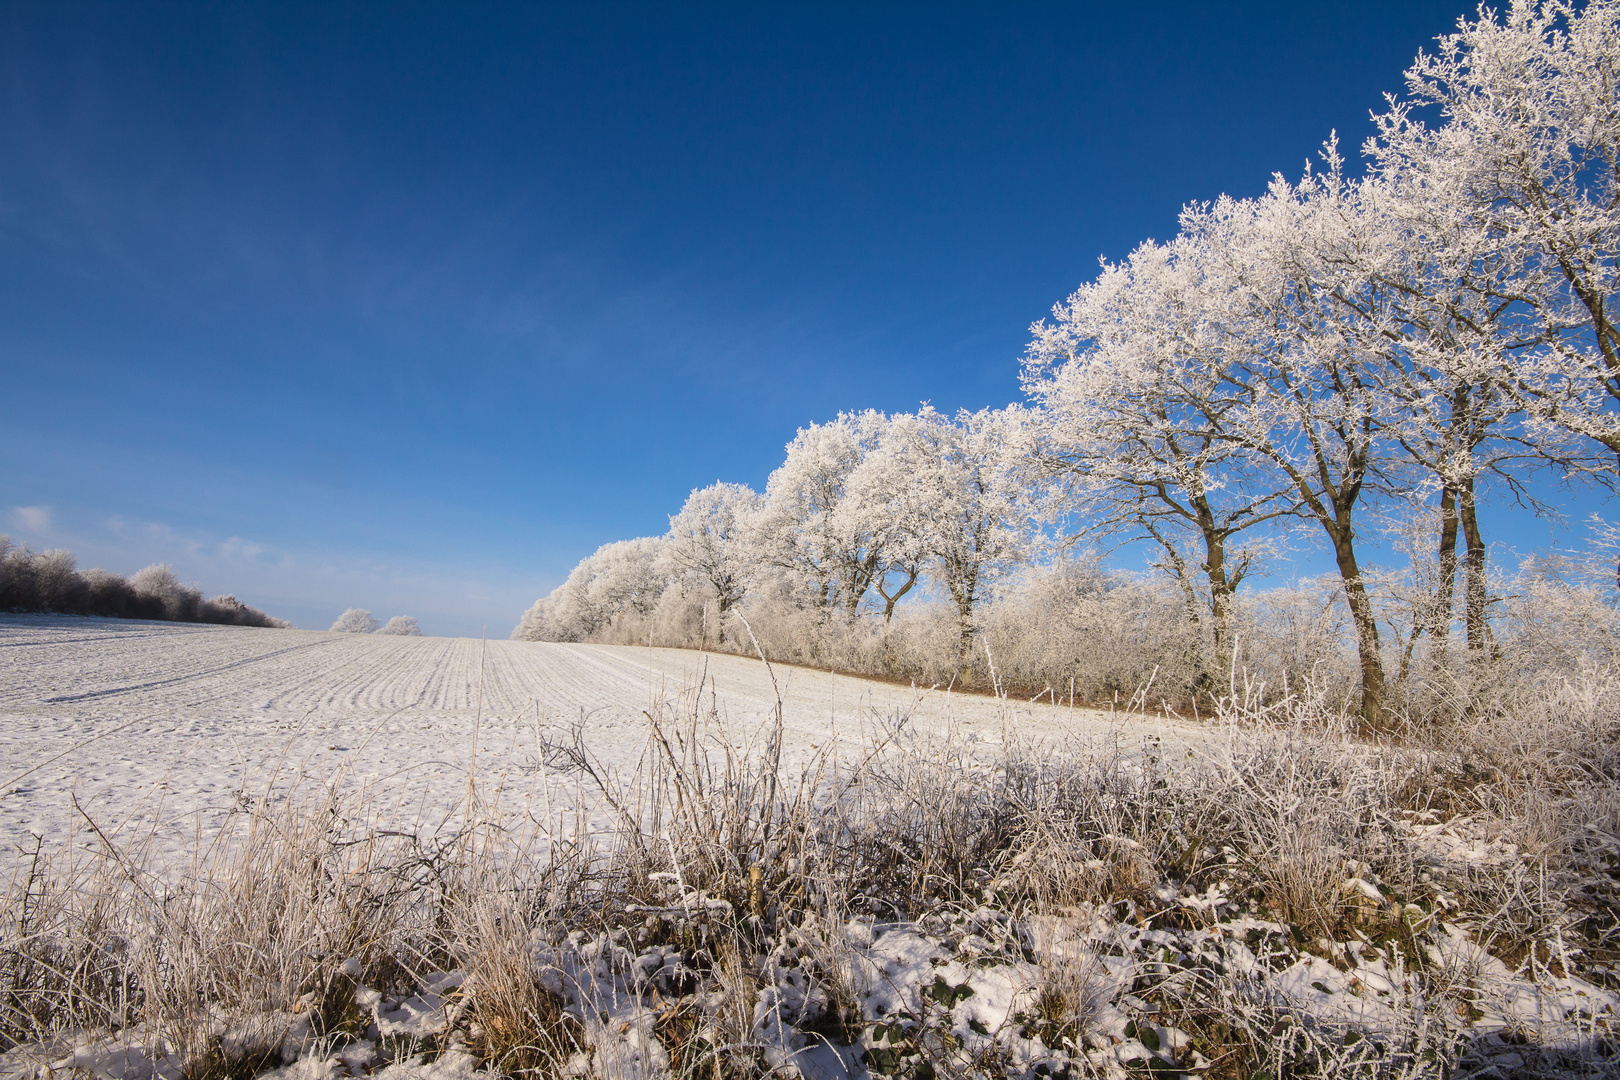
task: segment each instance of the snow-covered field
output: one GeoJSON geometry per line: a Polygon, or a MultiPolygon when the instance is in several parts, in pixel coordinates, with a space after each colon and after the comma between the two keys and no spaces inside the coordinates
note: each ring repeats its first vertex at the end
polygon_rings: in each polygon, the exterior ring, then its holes
{"type": "MultiPolygon", "coordinates": [[[[304,776],[322,782],[341,773],[377,812],[429,828],[457,812],[474,769],[488,796],[517,811],[543,796],[549,813],[566,813],[583,793],[544,769],[542,742],[581,724],[587,747],[609,766],[628,767],[640,756],[648,729],[644,711],[689,714],[701,680],[701,712],[714,712],[739,749],[759,751],[777,700],[770,673],[758,660],[665,649],[366,635],[49,616],[0,616],[0,849],[7,862],[76,832],[89,845],[88,818],[121,843],[145,842],[156,855],[188,853],[243,801],[304,776]]],[[[1121,721],[1102,713],[897,686],[801,668],[775,666],[785,722],[784,757],[789,761],[831,741],[853,747],[902,716],[924,731],[956,730],[994,744],[1009,728],[1038,737],[1119,735],[1130,744],[1158,734],[1169,745],[1201,738],[1193,726],[1147,720],[1121,721]]]]}
{"type": "MultiPolygon", "coordinates": [[[[1263,1049],[1324,1067],[1440,1076],[1458,1061],[1551,1077],[1572,1062],[1596,1076],[1614,1063],[1610,1036],[1620,1001],[1598,952],[1580,953],[1572,898],[1605,887],[1612,862],[1594,846],[1548,888],[1549,864],[1526,861],[1501,822],[1412,808],[1387,797],[1394,768],[1422,780],[1415,758],[1315,736],[1210,727],[872,682],[754,660],[673,650],[364,635],[37,616],[0,616],[0,875],[15,870],[35,952],[101,942],[103,907],[118,911],[117,941],[147,942],[119,963],[187,964],[229,983],[217,956],[281,957],[241,977],[270,981],[240,1002],[212,1001],[206,1032],[275,1050],[242,1052],[281,1080],[474,1080],[473,1064],[497,1060],[482,1010],[499,1000],[490,957],[511,955],[526,987],[535,973],[576,1024],[557,1063],[586,1075],[668,1077],[699,1038],[669,1018],[700,1014],[741,1066],[831,1077],[906,1075],[923,1059],[999,1062],[1007,1076],[1060,1075],[1082,1060],[1094,1074],[1121,1078],[1263,1049]],[[504,857],[578,828],[614,829],[601,799],[556,751],[576,730],[609,788],[636,774],[654,716],[742,756],[764,754],[780,700],[785,762],[859,763],[896,727],[954,738],[895,749],[836,810],[859,824],[860,844],[827,843],[815,829],[781,830],[800,854],[753,863],[775,875],[745,917],[740,862],[708,865],[699,856],[724,845],[688,825],[661,833],[676,871],[648,873],[636,892],[606,897],[612,932],[567,924],[552,892],[435,890],[414,878],[415,857],[368,863],[391,829],[416,834],[452,827],[471,809],[511,846],[442,847],[434,865],[487,885],[504,857]],[[315,976],[330,967],[358,980],[376,942],[425,933],[398,912],[373,942],[310,949],[353,921],[348,903],[377,881],[437,910],[424,936],[401,955],[466,955],[465,965],[348,983],[315,976]],[[961,821],[990,822],[1004,798],[1033,815],[969,872],[983,890],[887,898],[883,890],[926,866],[961,821]],[[188,861],[230,822],[272,838],[256,862],[188,861]],[[270,807],[301,784],[344,791],[337,824],[297,800],[270,807]],[[838,894],[835,920],[804,900],[805,865],[838,894]],[[317,985],[328,987],[348,1027],[316,1030],[317,985]],[[1507,913],[1518,919],[1527,948],[1495,954],[1507,913]],[[1030,744],[1050,743],[1034,771],[998,775],[996,761],[1030,761],[1030,744]],[[89,848],[88,858],[29,860],[36,849],[89,848]],[[1027,905],[1047,888],[1057,914],[1027,905]],[[289,879],[303,900],[282,910],[289,879]],[[176,889],[147,887],[175,870],[176,889]]],[[[42,1009],[0,1059],[0,1079],[79,1069],[113,1080],[179,1080],[202,1046],[174,1041],[199,1023],[184,993],[137,1025],[107,1027],[38,967],[25,987],[42,1009]]]]}

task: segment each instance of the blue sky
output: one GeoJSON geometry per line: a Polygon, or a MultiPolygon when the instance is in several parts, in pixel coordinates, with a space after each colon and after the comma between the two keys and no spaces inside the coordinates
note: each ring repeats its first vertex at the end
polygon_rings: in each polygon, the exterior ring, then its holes
{"type": "Polygon", "coordinates": [[[1027,325],[1094,272],[1097,259],[1170,234],[1183,202],[1260,191],[1271,172],[1296,173],[1334,127],[1353,145],[1417,49],[1453,25],[1468,3],[981,6],[201,5],[7,3],[0,13],[0,529],[35,547],[69,546],[88,564],[126,572],[160,559],[211,592],[229,591],[301,625],[323,627],[347,605],[418,616],[428,633],[506,635],[523,610],[601,542],[662,531],[690,489],[721,478],[761,486],[797,427],[850,408],[979,407],[1013,401],[1027,325]]]}

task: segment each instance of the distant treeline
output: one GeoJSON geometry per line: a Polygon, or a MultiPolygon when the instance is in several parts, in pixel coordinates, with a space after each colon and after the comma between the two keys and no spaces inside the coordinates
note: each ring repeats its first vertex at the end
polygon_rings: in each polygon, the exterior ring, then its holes
{"type": "Polygon", "coordinates": [[[154,564],[126,577],[98,569],[78,571],[76,557],[65,549],[35,552],[0,534],[0,611],[53,613],[266,627],[286,627],[290,624],[245,604],[229,594],[206,599],[198,587],[181,583],[169,565],[154,564]]]}

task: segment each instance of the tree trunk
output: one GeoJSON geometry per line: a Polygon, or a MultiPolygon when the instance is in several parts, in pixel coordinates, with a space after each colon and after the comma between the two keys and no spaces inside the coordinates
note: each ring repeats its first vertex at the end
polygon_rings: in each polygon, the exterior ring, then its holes
{"type": "Polygon", "coordinates": [[[1246,569],[1241,560],[1234,574],[1229,571],[1224,541],[1232,532],[1217,526],[1215,514],[1205,493],[1199,492],[1192,500],[1203,537],[1206,554],[1203,569],[1211,590],[1210,601],[1212,645],[1216,662],[1229,665],[1235,661],[1230,623],[1233,598],[1246,569]]]}
{"type": "Polygon", "coordinates": [[[1361,718],[1366,725],[1376,725],[1381,719],[1385,685],[1377,626],[1361,576],[1353,544],[1353,534],[1347,521],[1340,520],[1335,526],[1329,526],[1330,537],[1356,631],[1361,674],[1361,718]]]}
{"type": "Polygon", "coordinates": [[[1461,484],[1459,512],[1465,543],[1465,615],[1467,638],[1470,654],[1477,658],[1483,658],[1488,646],[1486,565],[1487,553],[1478,523],[1473,477],[1461,484]]]}
{"type": "Polygon", "coordinates": [[[1238,582],[1228,576],[1223,536],[1217,533],[1206,536],[1207,557],[1205,569],[1211,590],[1211,618],[1214,653],[1219,662],[1230,664],[1233,660],[1234,647],[1231,631],[1231,609],[1238,582]]]}
{"type": "Polygon", "coordinates": [[[908,574],[904,583],[892,596],[886,591],[885,584],[881,576],[876,581],[876,589],[885,600],[884,621],[886,626],[891,622],[893,612],[898,602],[913,586],[918,579],[920,571],[916,569],[903,569],[900,571],[908,574]]]}
{"type": "Polygon", "coordinates": [[[1178,580],[1182,590],[1184,604],[1192,630],[1194,647],[1195,685],[1198,690],[1206,690],[1210,679],[1209,664],[1205,654],[1201,610],[1195,587],[1180,556],[1174,555],[1178,580]]]}
{"type": "Polygon", "coordinates": [[[1433,610],[1429,613],[1427,629],[1436,648],[1443,652],[1448,642],[1454,600],[1456,576],[1458,567],[1457,552],[1458,527],[1457,488],[1454,482],[1445,481],[1442,486],[1440,504],[1441,520],[1440,524],[1438,561],[1439,571],[1433,610]]]}
{"type": "Polygon", "coordinates": [[[964,676],[971,655],[973,630],[972,623],[973,611],[976,603],[977,581],[977,568],[973,567],[961,575],[957,580],[948,583],[948,587],[957,606],[959,619],[959,661],[964,676]]]}
{"type": "Polygon", "coordinates": [[[959,602],[959,661],[965,673],[970,658],[972,639],[972,602],[959,602]]]}
{"type": "Polygon", "coordinates": [[[858,606],[865,593],[872,585],[878,574],[878,558],[876,554],[870,554],[863,560],[854,564],[848,585],[843,597],[848,615],[853,619],[858,614],[858,606]]]}
{"type": "Polygon", "coordinates": [[[1201,692],[1206,690],[1210,677],[1203,647],[1203,631],[1200,605],[1186,561],[1172,541],[1158,530],[1151,521],[1143,521],[1144,528],[1161,546],[1165,552],[1171,574],[1176,580],[1182,592],[1184,608],[1193,632],[1195,677],[1195,690],[1201,692]]]}

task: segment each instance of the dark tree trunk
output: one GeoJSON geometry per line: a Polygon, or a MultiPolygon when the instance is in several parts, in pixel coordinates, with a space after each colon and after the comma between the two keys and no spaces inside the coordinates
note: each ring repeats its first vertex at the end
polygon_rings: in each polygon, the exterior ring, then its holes
{"type": "Polygon", "coordinates": [[[1443,483],[1440,502],[1441,515],[1438,558],[1439,573],[1433,611],[1429,613],[1427,629],[1436,648],[1443,650],[1448,643],[1458,566],[1457,551],[1458,529],[1459,524],[1456,483],[1448,481],[1443,483]]]}
{"type": "Polygon", "coordinates": [[[865,593],[877,578],[879,573],[879,562],[877,554],[869,554],[866,558],[853,565],[848,586],[844,591],[843,597],[847,613],[853,619],[857,613],[859,604],[865,593]]]}
{"type": "Polygon", "coordinates": [[[885,601],[884,620],[885,626],[891,622],[893,612],[898,602],[914,585],[920,575],[920,568],[910,567],[900,567],[900,572],[906,574],[906,579],[899,589],[895,591],[892,595],[886,591],[886,584],[881,576],[877,579],[875,587],[885,601]]]}
{"type": "Polygon", "coordinates": [[[1364,723],[1375,726],[1381,719],[1385,684],[1377,625],[1360,572],[1347,512],[1341,512],[1339,520],[1328,528],[1356,633],[1361,676],[1361,715],[1364,723]]]}
{"type": "Polygon", "coordinates": [[[1459,514],[1466,547],[1464,564],[1465,598],[1465,619],[1468,645],[1471,655],[1481,658],[1487,650],[1489,634],[1486,618],[1487,594],[1486,571],[1487,553],[1478,522],[1473,478],[1469,478],[1460,487],[1459,514]]]}

